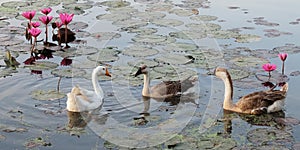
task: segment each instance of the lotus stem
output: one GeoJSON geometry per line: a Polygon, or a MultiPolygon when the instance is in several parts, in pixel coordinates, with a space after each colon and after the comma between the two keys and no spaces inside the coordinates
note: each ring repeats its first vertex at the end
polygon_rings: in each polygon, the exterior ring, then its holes
{"type": "Polygon", "coordinates": [[[33,54],[36,42],[37,42],[37,38],[35,36],[34,38],[34,42],[32,43],[31,52],[31,56],[33,56],[33,54]]]}
{"type": "Polygon", "coordinates": [[[282,75],[284,75],[284,62],[283,60],[282,67],[282,75]]]}
{"type": "Polygon", "coordinates": [[[67,49],[67,25],[65,25],[65,45],[67,49]]]}
{"type": "Polygon", "coordinates": [[[58,81],[57,88],[57,92],[59,93],[60,88],[60,84],[62,76],[61,78],[60,76],[58,81]]]}
{"type": "Polygon", "coordinates": [[[46,23],[46,32],[45,30],[46,38],[45,43],[48,43],[48,26],[47,28],[48,25],[46,23]]]}

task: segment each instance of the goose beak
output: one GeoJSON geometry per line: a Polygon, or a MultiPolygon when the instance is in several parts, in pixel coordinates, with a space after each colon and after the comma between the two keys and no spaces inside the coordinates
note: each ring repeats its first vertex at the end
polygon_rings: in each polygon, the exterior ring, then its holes
{"type": "Polygon", "coordinates": [[[141,74],[142,74],[142,70],[140,66],[138,70],[135,74],[135,78],[136,77],[141,74]]]}
{"type": "Polygon", "coordinates": [[[105,72],[106,72],[105,75],[111,77],[111,75],[106,67],[105,72]]]}

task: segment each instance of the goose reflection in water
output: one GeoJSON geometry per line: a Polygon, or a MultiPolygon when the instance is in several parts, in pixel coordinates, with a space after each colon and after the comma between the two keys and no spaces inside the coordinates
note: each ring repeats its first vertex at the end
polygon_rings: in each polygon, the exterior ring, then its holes
{"type": "Polygon", "coordinates": [[[220,121],[224,123],[224,129],[225,133],[230,134],[232,133],[232,120],[235,119],[241,119],[251,125],[260,126],[270,126],[275,127],[279,129],[281,129],[285,128],[285,125],[279,122],[278,123],[279,119],[285,118],[285,113],[282,111],[266,114],[257,115],[253,115],[237,113],[223,109],[223,118],[218,121],[220,121]]]}
{"type": "Polygon", "coordinates": [[[98,115],[100,114],[96,111],[100,111],[97,109],[92,112],[87,111],[85,112],[75,112],[67,111],[68,122],[67,123],[67,131],[69,131],[71,136],[75,136],[80,137],[80,133],[84,133],[86,127],[91,121],[96,122],[99,124],[105,124],[109,116],[109,114],[104,114],[98,115]]]}

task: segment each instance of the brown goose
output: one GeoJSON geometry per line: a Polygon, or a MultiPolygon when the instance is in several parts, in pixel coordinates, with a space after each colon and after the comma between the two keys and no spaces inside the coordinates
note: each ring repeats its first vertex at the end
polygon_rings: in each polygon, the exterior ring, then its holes
{"type": "Polygon", "coordinates": [[[148,70],[146,65],[142,65],[138,70],[135,75],[135,77],[141,74],[145,75],[144,76],[144,84],[142,92],[142,95],[145,97],[149,97],[157,99],[164,99],[178,95],[183,93],[184,92],[185,92],[194,85],[194,81],[198,80],[195,78],[197,77],[191,77],[182,81],[163,81],[160,83],[151,87],[150,86],[150,79],[148,70]]]}
{"type": "Polygon", "coordinates": [[[235,104],[234,104],[232,100],[233,92],[233,87],[231,77],[227,70],[224,68],[217,67],[215,71],[215,74],[217,77],[222,79],[225,85],[225,92],[224,97],[223,108],[226,110],[237,112],[239,113],[254,114],[270,113],[280,111],[283,109],[284,105],[284,99],[285,99],[288,88],[288,83],[285,83],[280,90],[276,90],[272,89],[265,91],[261,91],[252,93],[248,95],[244,96],[235,104]]]}

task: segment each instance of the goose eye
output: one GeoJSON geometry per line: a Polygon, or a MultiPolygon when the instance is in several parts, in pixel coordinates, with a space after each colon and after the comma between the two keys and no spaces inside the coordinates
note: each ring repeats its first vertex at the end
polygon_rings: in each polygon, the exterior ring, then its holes
{"type": "Polygon", "coordinates": [[[105,68],[102,68],[102,70],[105,70],[105,68]]]}

